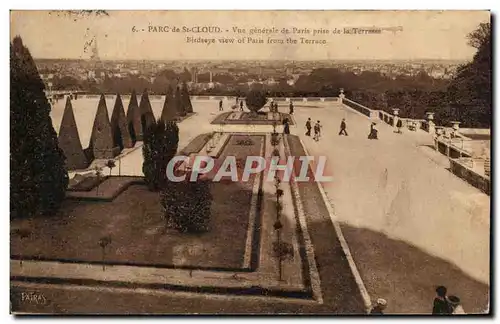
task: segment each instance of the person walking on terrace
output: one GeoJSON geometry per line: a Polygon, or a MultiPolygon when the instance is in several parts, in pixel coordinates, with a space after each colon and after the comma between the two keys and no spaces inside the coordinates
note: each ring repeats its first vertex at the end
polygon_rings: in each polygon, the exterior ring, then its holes
{"type": "Polygon", "coordinates": [[[321,131],[322,125],[320,125],[320,121],[318,120],[316,124],[314,126],[314,140],[318,142],[321,136],[321,131]]]}
{"type": "Polygon", "coordinates": [[[283,133],[286,134],[290,134],[289,122],[288,118],[285,118],[283,121],[284,128],[283,129],[283,133]]]}
{"type": "Polygon", "coordinates": [[[240,100],[240,111],[243,111],[243,100],[240,100]]]}
{"type": "Polygon", "coordinates": [[[399,134],[402,134],[401,127],[402,129],[402,123],[401,119],[398,119],[396,124],[397,130],[395,132],[399,134]]]}
{"type": "Polygon", "coordinates": [[[219,102],[219,111],[223,111],[223,103],[222,98],[219,102]]]}
{"type": "Polygon", "coordinates": [[[377,123],[373,122],[372,123],[370,126],[370,132],[368,136],[368,139],[378,139],[378,132],[376,128],[376,124],[377,123]]]}
{"type": "Polygon", "coordinates": [[[289,110],[289,114],[292,115],[293,115],[294,111],[294,106],[292,101],[290,101],[289,110]]]}
{"type": "Polygon", "coordinates": [[[307,136],[311,136],[311,132],[312,126],[311,118],[308,118],[307,122],[306,122],[305,126],[307,130],[308,131],[304,134],[307,136]]]}
{"type": "Polygon", "coordinates": [[[348,136],[347,132],[346,131],[346,125],[345,118],[343,118],[341,122],[339,136],[342,135],[348,136]]]}

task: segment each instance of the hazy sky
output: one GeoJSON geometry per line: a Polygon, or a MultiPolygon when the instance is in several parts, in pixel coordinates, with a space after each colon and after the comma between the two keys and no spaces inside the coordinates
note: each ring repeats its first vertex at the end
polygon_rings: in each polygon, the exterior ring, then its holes
{"type": "Polygon", "coordinates": [[[85,43],[96,36],[101,59],[275,59],[302,60],[343,59],[417,59],[422,58],[469,60],[476,50],[467,45],[466,35],[477,27],[479,23],[489,21],[491,14],[487,11],[279,11],[108,11],[109,16],[99,16],[71,15],[64,12],[34,11],[11,11],[11,37],[19,34],[35,58],[88,58],[90,53],[85,50],[85,43]],[[304,28],[315,29],[342,30],[346,27],[376,27],[381,28],[402,26],[402,32],[385,31],[380,34],[364,35],[331,34],[318,36],[294,34],[285,35],[281,34],[250,36],[248,32],[252,27],[281,29],[304,28]],[[291,37],[297,39],[299,44],[218,44],[218,38],[234,38],[261,37],[266,41],[268,37],[281,40],[291,37]],[[223,33],[148,32],[150,26],[190,27],[199,26],[219,26],[223,33]],[[187,36],[216,39],[214,44],[186,43],[187,36]],[[324,39],[326,44],[300,44],[301,37],[317,40],[324,39]],[[233,27],[245,28],[247,34],[233,33],[233,27]],[[138,32],[131,31],[134,26],[138,32]]]}

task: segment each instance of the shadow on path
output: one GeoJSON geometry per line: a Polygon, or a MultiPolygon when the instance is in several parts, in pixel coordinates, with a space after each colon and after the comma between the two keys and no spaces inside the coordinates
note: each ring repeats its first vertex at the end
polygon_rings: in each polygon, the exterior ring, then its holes
{"type": "Polygon", "coordinates": [[[382,233],[363,228],[356,228],[342,223],[342,229],[368,291],[372,299],[383,298],[388,301],[387,313],[424,314],[431,314],[436,285],[445,285],[448,289],[448,294],[459,296],[465,311],[469,313],[483,313],[487,307],[489,298],[489,286],[473,279],[454,265],[442,259],[430,255],[416,247],[400,240],[391,239],[382,233]]]}

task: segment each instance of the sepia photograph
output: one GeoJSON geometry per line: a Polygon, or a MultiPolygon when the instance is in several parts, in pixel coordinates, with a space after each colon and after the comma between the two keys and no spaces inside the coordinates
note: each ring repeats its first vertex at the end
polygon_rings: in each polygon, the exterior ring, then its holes
{"type": "Polygon", "coordinates": [[[10,315],[30,315],[356,315],[364,317],[400,315],[463,316],[491,315],[492,247],[491,211],[492,61],[492,12],[485,10],[10,10],[10,229],[10,315]]]}

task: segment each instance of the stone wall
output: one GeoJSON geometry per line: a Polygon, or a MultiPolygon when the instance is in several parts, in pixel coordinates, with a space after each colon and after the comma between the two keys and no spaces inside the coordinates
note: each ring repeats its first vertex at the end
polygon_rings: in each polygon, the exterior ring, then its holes
{"type": "Polygon", "coordinates": [[[353,109],[369,117],[373,116],[372,115],[372,110],[366,107],[351,100],[345,98],[342,103],[353,109]]]}
{"type": "Polygon", "coordinates": [[[487,177],[476,172],[467,166],[464,162],[459,159],[450,159],[450,171],[457,176],[467,181],[468,183],[482,191],[488,195],[490,195],[490,179],[487,177]]]}

